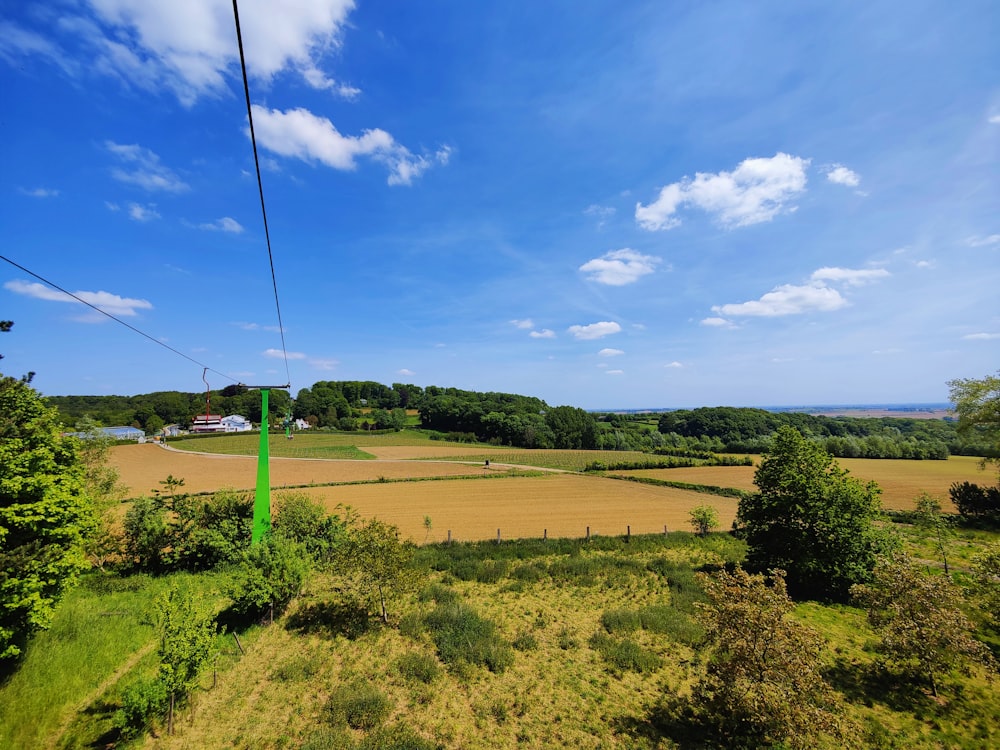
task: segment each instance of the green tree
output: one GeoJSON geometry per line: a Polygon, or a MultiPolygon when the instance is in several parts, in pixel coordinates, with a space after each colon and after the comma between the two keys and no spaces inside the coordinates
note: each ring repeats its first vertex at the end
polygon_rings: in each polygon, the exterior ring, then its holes
{"type": "Polygon", "coordinates": [[[345,541],[338,547],[336,558],[338,572],[351,578],[372,603],[377,604],[383,622],[389,622],[387,600],[413,587],[419,579],[419,574],[411,565],[415,545],[400,539],[398,527],[375,519],[371,519],[350,530],[345,541]]]}
{"type": "Polygon", "coordinates": [[[250,616],[258,616],[268,613],[272,622],[276,611],[281,613],[300,592],[309,568],[309,556],[302,544],[280,537],[269,535],[261,543],[251,547],[236,571],[229,589],[229,594],[234,601],[233,608],[237,613],[250,616]]]}
{"type": "Polygon", "coordinates": [[[914,524],[925,537],[929,538],[936,548],[942,559],[945,575],[950,574],[947,552],[948,545],[954,536],[954,531],[948,519],[942,514],[940,501],[923,491],[915,500],[914,524]]]}
{"type": "Polygon", "coordinates": [[[79,459],[76,439],[61,437],[57,411],[44,405],[39,396],[24,380],[0,376],[0,662],[18,656],[31,633],[48,625],[56,605],[79,572],[88,567],[84,551],[84,543],[96,526],[94,510],[85,490],[84,470],[79,459]]]}
{"type": "Polygon", "coordinates": [[[1000,543],[994,543],[973,558],[972,563],[973,592],[981,603],[981,609],[985,614],[994,630],[1000,632],[1000,543]]]}
{"type": "Polygon", "coordinates": [[[709,505],[702,504],[698,506],[690,511],[690,522],[696,532],[701,536],[705,536],[711,531],[719,526],[719,521],[718,514],[715,508],[709,505]]]}
{"type": "Polygon", "coordinates": [[[936,698],[941,679],[957,671],[968,676],[974,663],[996,667],[987,647],[973,637],[973,625],[963,611],[961,590],[948,578],[939,574],[927,574],[916,567],[903,555],[879,561],[872,584],[854,586],[852,593],[855,600],[867,609],[868,622],[882,636],[878,648],[887,665],[912,679],[927,680],[936,698]]]}
{"type": "Polygon", "coordinates": [[[696,721],[706,727],[724,746],[769,747],[780,742],[791,748],[813,748],[819,735],[837,735],[845,728],[833,692],[820,674],[821,637],[815,631],[787,617],[795,605],[787,594],[783,571],[774,570],[768,578],[736,569],[733,573],[722,571],[714,575],[698,574],[709,602],[701,607],[700,619],[705,628],[709,658],[707,670],[694,687],[688,705],[696,721]]]}
{"type": "Polygon", "coordinates": [[[168,592],[157,600],[157,608],[159,616],[160,636],[158,655],[160,660],[159,675],[170,697],[170,711],[168,721],[168,733],[172,734],[174,706],[177,698],[185,698],[195,684],[201,667],[210,659],[217,627],[213,615],[198,608],[191,596],[172,586],[168,592]]]}
{"type": "Polygon", "coordinates": [[[554,439],[554,447],[570,449],[593,449],[597,447],[597,423],[592,414],[576,407],[566,406],[560,406],[548,410],[545,415],[545,422],[551,431],[554,439]]]}
{"type": "Polygon", "coordinates": [[[753,478],[760,492],[740,498],[737,521],[748,543],[748,565],[759,572],[777,568],[787,571],[788,586],[793,594],[843,601],[847,599],[851,585],[869,581],[878,557],[894,547],[896,541],[876,524],[880,513],[879,488],[874,482],[864,483],[850,476],[816,443],[805,439],[796,429],[784,425],[776,432],[771,452],[765,455],[753,478]]]}
{"type": "Polygon", "coordinates": [[[958,415],[958,430],[960,435],[975,435],[986,441],[991,448],[993,455],[983,460],[995,462],[1000,469],[1000,370],[996,376],[988,375],[981,379],[957,379],[949,381],[950,398],[958,415]]]}

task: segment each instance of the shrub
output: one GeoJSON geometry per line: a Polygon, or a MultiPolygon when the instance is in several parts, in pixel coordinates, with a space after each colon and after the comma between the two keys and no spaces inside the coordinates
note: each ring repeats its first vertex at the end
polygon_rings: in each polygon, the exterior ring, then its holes
{"type": "Polygon", "coordinates": [[[409,652],[399,657],[396,662],[396,668],[403,677],[410,680],[415,680],[425,683],[431,683],[439,674],[440,670],[438,661],[431,655],[418,652],[409,652]]]}
{"type": "Polygon", "coordinates": [[[436,745],[432,742],[421,737],[405,724],[397,724],[393,726],[380,728],[367,735],[357,746],[357,750],[434,750],[436,745]]]}
{"type": "Polygon", "coordinates": [[[301,543],[316,562],[322,562],[328,560],[333,551],[343,540],[346,535],[346,526],[339,516],[326,513],[325,509],[306,495],[297,493],[283,495],[273,519],[273,533],[278,537],[301,543]]]}
{"type": "Polygon", "coordinates": [[[166,684],[161,680],[153,678],[141,680],[130,685],[122,691],[120,708],[114,714],[113,723],[121,732],[122,738],[129,739],[139,737],[151,728],[154,720],[165,716],[169,702],[169,697],[166,684]]]}
{"type": "Polygon", "coordinates": [[[509,561],[504,560],[484,560],[477,567],[475,575],[475,581],[482,583],[496,583],[507,577],[510,567],[509,561]]]}
{"type": "Polygon", "coordinates": [[[439,604],[425,619],[441,660],[454,667],[464,663],[485,666],[492,672],[502,672],[513,663],[513,652],[509,644],[500,637],[493,622],[483,618],[468,606],[460,603],[439,604]]]}
{"type": "Polygon", "coordinates": [[[511,577],[523,582],[537,582],[548,576],[547,568],[544,563],[536,562],[516,566],[511,572],[511,577]]]}
{"type": "Polygon", "coordinates": [[[242,615],[257,616],[271,610],[283,611],[300,590],[308,570],[308,558],[304,547],[297,543],[278,537],[268,537],[262,542],[254,546],[245,554],[244,559],[235,574],[228,593],[233,599],[233,610],[242,615]]]}
{"type": "Polygon", "coordinates": [[[392,708],[387,696],[370,683],[359,680],[335,688],[324,709],[327,719],[335,726],[346,725],[354,729],[372,729],[383,722],[392,708]]]}
{"type": "Polygon", "coordinates": [[[601,625],[608,633],[623,632],[633,632],[639,629],[641,624],[639,613],[635,611],[619,609],[620,610],[609,610],[604,612],[601,617],[601,625]]]}
{"type": "Polygon", "coordinates": [[[639,610],[638,615],[643,629],[659,634],[667,635],[677,642],[692,646],[698,644],[704,636],[704,629],[699,623],[675,607],[668,605],[650,605],[639,610]]]}
{"type": "Polygon", "coordinates": [[[599,631],[590,640],[590,646],[601,654],[604,659],[617,671],[632,671],[641,673],[654,671],[661,666],[661,660],[657,655],[643,648],[637,643],[630,639],[617,640],[599,631]]]}
{"type": "Polygon", "coordinates": [[[298,656],[287,661],[277,667],[272,674],[273,678],[282,682],[305,681],[311,678],[317,674],[319,670],[319,666],[315,658],[307,656],[298,656]]]}
{"type": "Polygon", "coordinates": [[[516,636],[512,642],[513,647],[517,650],[522,651],[526,651],[535,650],[538,646],[537,638],[531,632],[523,631],[516,636]]]}

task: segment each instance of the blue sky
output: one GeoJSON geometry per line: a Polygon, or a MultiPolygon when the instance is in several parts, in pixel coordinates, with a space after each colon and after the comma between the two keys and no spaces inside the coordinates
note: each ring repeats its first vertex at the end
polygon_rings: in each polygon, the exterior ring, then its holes
{"type": "MultiPolygon", "coordinates": [[[[993,0],[957,2],[537,2],[242,1],[240,12],[288,362],[286,375],[248,131],[231,5],[227,0],[57,0],[43,4],[0,0],[2,254],[208,367],[211,386],[290,382],[293,393],[320,380],[362,379],[521,393],[585,408],[936,402],[947,400],[946,380],[992,373],[1000,360],[1000,8],[993,0]]],[[[0,340],[4,373],[37,372],[34,385],[45,394],[119,394],[202,389],[202,368],[0,262],[0,317],[16,323],[0,340]]]]}

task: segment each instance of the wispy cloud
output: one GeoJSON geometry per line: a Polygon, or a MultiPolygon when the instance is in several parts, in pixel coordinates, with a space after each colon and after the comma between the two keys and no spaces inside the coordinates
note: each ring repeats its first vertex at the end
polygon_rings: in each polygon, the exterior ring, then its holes
{"type": "Polygon", "coordinates": [[[142,205],[135,202],[128,204],[128,213],[130,218],[135,221],[141,222],[145,222],[161,218],[160,214],[156,211],[155,204],[142,205]]]}
{"type": "Polygon", "coordinates": [[[990,333],[983,332],[979,333],[975,333],[962,336],[962,340],[991,340],[1000,339],[1000,333],[990,333]]]}
{"type": "Polygon", "coordinates": [[[853,286],[857,286],[880,280],[891,275],[886,269],[851,269],[835,267],[823,267],[813,272],[810,278],[814,281],[826,281],[841,282],[853,286]]]}
{"type": "Polygon", "coordinates": [[[629,248],[624,248],[619,250],[609,251],[600,257],[589,261],[580,266],[579,270],[587,275],[590,280],[600,283],[613,286],[622,286],[633,283],[643,276],[654,272],[656,265],[661,262],[661,258],[642,254],[629,248]]]}
{"type": "Polygon", "coordinates": [[[432,154],[416,155],[400,144],[386,131],[376,128],[363,131],[360,136],[346,136],[340,133],[330,120],[316,115],[303,108],[281,111],[253,105],[256,138],[261,146],[279,155],[322,164],[335,169],[349,171],[356,169],[358,157],[367,157],[386,166],[390,173],[387,181],[389,185],[409,185],[434,164],[447,165],[451,155],[451,147],[442,147],[432,154]]]}
{"type": "MultiPolygon", "coordinates": [[[[139,310],[149,310],[154,308],[148,300],[124,297],[104,291],[77,291],[73,293],[79,300],[75,299],[69,295],[40,283],[17,280],[12,280],[4,284],[4,288],[15,293],[41,300],[81,304],[81,300],[109,314],[119,317],[133,317],[137,315],[139,310]]],[[[105,318],[87,318],[85,322],[91,322],[105,318]]]]}
{"type": "Polygon", "coordinates": [[[397,375],[409,377],[417,374],[412,370],[405,368],[403,368],[397,371],[397,375]]]}
{"type": "Polygon", "coordinates": [[[540,329],[542,330],[532,331],[528,334],[531,338],[540,339],[549,339],[556,338],[555,332],[549,329],[540,329]]]}
{"type": "Polygon", "coordinates": [[[600,228],[606,225],[607,221],[616,214],[617,208],[595,204],[591,204],[584,210],[584,214],[597,220],[597,227],[600,228]]]}
{"type": "Polygon", "coordinates": [[[190,188],[175,172],[160,163],[159,156],[150,150],[135,144],[119,144],[110,140],[105,142],[105,148],[121,162],[129,166],[125,168],[117,167],[112,169],[112,176],[122,182],[135,185],[150,192],[159,191],[178,193],[186,191],[190,188]]]}
{"type": "Polygon", "coordinates": [[[781,212],[795,210],[789,203],[806,189],[806,169],[810,160],[779,152],[773,158],[747,158],[731,172],[696,173],[694,180],[687,177],[663,187],[655,201],[647,205],[636,203],[635,218],[641,227],[648,230],[666,230],[677,226],[682,222],[676,214],[682,206],[691,205],[714,216],[725,227],[739,227],[769,221],[781,212]]]}
{"type": "Polygon", "coordinates": [[[683,364],[678,361],[673,361],[663,366],[666,368],[671,369],[679,369],[683,368],[683,364]]]}
{"type": "Polygon", "coordinates": [[[49,198],[58,196],[61,192],[57,189],[53,189],[40,187],[31,189],[27,189],[22,187],[17,189],[21,194],[32,197],[39,198],[49,198]]]}
{"type": "Polygon", "coordinates": [[[238,234],[244,232],[244,227],[235,220],[229,217],[223,217],[213,222],[203,223],[198,225],[199,229],[214,231],[219,231],[238,234]]]}
{"type": "Polygon", "coordinates": [[[263,351],[263,356],[276,359],[282,359],[286,358],[289,360],[306,360],[308,356],[304,353],[291,351],[285,352],[279,349],[270,348],[263,351]]]}
{"type": "Polygon", "coordinates": [[[276,333],[281,331],[279,326],[262,325],[252,322],[237,322],[232,324],[246,331],[258,331],[272,332],[276,333]]]}
{"type": "Polygon", "coordinates": [[[615,334],[621,331],[621,326],[615,322],[604,321],[586,325],[573,325],[568,328],[568,332],[576,338],[580,340],[592,340],[615,334]]]}
{"type": "Polygon", "coordinates": [[[976,235],[968,238],[967,237],[966,244],[972,247],[990,247],[996,245],[1000,245],[1000,234],[992,234],[984,237],[976,235]]]}
{"type": "Polygon", "coordinates": [[[614,357],[623,355],[626,353],[622,350],[613,348],[605,348],[598,351],[598,356],[605,357],[614,357]]]}
{"type": "Polygon", "coordinates": [[[534,327],[534,322],[529,318],[527,319],[514,319],[509,322],[519,329],[530,329],[534,327]]]}

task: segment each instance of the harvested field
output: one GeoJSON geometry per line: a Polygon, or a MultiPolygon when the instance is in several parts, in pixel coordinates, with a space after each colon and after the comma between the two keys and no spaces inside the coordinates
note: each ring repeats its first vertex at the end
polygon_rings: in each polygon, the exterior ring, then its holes
{"type": "MultiPolygon", "coordinates": [[[[119,470],[122,481],[129,488],[128,497],[140,496],[163,488],[160,484],[169,474],[185,480],[184,490],[190,492],[212,491],[225,488],[252,489],[256,481],[256,457],[225,456],[169,450],[152,444],[115,446],[111,452],[111,462],[119,470]]],[[[371,480],[475,475],[483,473],[479,463],[468,464],[426,461],[345,461],[272,458],[270,464],[271,487],[371,480]]]]}
{"type": "MultiPolygon", "coordinates": [[[[860,480],[877,482],[882,489],[882,504],[885,509],[912,510],[914,498],[924,491],[939,499],[946,511],[955,512],[948,496],[948,490],[952,483],[966,481],[983,484],[995,482],[995,473],[979,470],[979,459],[966,456],[953,456],[945,461],[927,461],[868,459],[837,459],[838,464],[860,480]]],[[[644,470],[614,473],[650,477],[665,480],[735,488],[750,491],[756,490],[753,484],[754,467],[698,467],[664,470],[644,470]]]]}
{"type": "MultiPolygon", "coordinates": [[[[333,511],[338,504],[349,505],[363,517],[375,517],[398,526],[403,534],[417,542],[446,540],[449,529],[455,541],[495,539],[499,527],[503,538],[538,538],[547,529],[549,537],[584,537],[588,525],[594,535],[624,535],[629,525],[633,534],[662,532],[665,524],[669,530],[690,530],[689,510],[705,503],[718,509],[722,529],[728,528],[735,518],[737,500],[670,488],[651,486],[594,476],[555,474],[546,477],[506,478],[448,481],[358,485],[295,490],[306,493],[333,511]],[[423,520],[426,515],[432,519],[432,532],[426,536],[423,520]]],[[[275,493],[275,506],[280,503],[280,493],[275,493]]]]}

